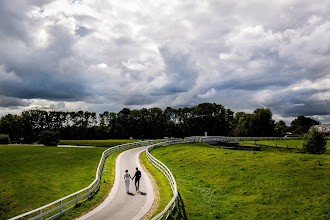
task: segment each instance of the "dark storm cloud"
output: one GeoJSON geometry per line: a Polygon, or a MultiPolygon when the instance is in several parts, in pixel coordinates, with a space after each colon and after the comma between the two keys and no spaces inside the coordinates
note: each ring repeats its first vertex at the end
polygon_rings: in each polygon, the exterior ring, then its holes
{"type": "Polygon", "coordinates": [[[297,117],[301,115],[308,116],[313,116],[318,115],[322,116],[330,114],[330,101],[326,100],[325,101],[311,100],[298,100],[292,97],[290,101],[290,98],[283,99],[282,102],[275,104],[274,103],[268,106],[272,109],[272,111],[288,117],[297,117]]]}
{"type": "Polygon", "coordinates": [[[16,98],[8,97],[1,95],[0,96],[0,108],[3,107],[7,108],[10,107],[29,106],[29,102],[25,100],[23,100],[16,98]]]}
{"type": "Polygon", "coordinates": [[[147,96],[140,94],[135,94],[128,97],[128,98],[124,100],[124,104],[127,105],[136,105],[151,104],[155,102],[155,98],[151,97],[152,96],[147,96]]]}
{"type": "Polygon", "coordinates": [[[306,101],[302,103],[294,105],[288,108],[283,111],[283,115],[292,116],[292,117],[296,117],[300,115],[310,116],[319,115],[329,115],[330,113],[330,101],[306,101]]]}

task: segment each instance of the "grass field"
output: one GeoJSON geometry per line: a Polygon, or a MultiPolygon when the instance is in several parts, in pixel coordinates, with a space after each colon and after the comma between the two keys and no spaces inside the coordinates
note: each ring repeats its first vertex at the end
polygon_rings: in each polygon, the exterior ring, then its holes
{"type": "Polygon", "coordinates": [[[129,140],[131,139],[111,139],[107,140],[60,140],[59,144],[62,145],[70,145],[85,146],[89,146],[106,147],[110,147],[123,144],[140,141],[139,139],[129,140]]]}
{"type": "Polygon", "coordinates": [[[330,219],[330,172],[329,155],[318,155],[277,152],[261,152],[225,150],[199,143],[191,144],[173,145],[152,150],[151,153],[171,170],[177,182],[179,191],[183,199],[186,213],[188,219],[330,219]]]}
{"type": "Polygon", "coordinates": [[[6,219],[36,208],[49,203],[88,186],[94,180],[97,166],[101,157],[102,152],[107,148],[95,148],[91,149],[71,148],[44,147],[30,146],[0,145],[0,219],[6,219]]]}
{"type": "MultiPolygon", "coordinates": [[[[261,150],[268,151],[280,151],[299,152],[301,149],[303,141],[304,140],[265,140],[261,141],[240,141],[239,143],[242,145],[253,145],[260,146],[261,148],[261,150]],[[279,149],[282,148],[284,149],[279,149]]],[[[326,145],[327,147],[326,154],[330,154],[330,140],[327,140],[327,144],[326,145]]]]}

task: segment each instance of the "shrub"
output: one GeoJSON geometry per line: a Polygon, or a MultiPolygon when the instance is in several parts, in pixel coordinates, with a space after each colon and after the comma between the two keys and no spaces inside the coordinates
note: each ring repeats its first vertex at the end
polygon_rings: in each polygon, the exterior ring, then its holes
{"type": "Polygon", "coordinates": [[[10,144],[11,143],[10,140],[9,135],[4,134],[0,134],[0,144],[10,144]]]}
{"type": "Polygon", "coordinates": [[[57,132],[45,131],[44,130],[40,136],[40,139],[38,143],[40,144],[44,144],[46,146],[57,146],[57,145],[59,142],[58,136],[59,136],[57,132]]]}
{"type": "Polygon", "coordinates": [[[311,128],[304,136],[304,140],[302,148],[304,151],[313,154],[320,154],[325,153],[326,149],[326,144],[325,135],[317,130],[316,128],[311,128]]]}

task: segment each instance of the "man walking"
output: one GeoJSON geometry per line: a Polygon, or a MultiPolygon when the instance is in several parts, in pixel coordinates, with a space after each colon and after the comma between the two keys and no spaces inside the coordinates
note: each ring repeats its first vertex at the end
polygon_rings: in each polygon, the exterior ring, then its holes
{"type": "Polygon", "coordinates": [[[141,176],[141,172],[137,169],[139,168],[137,166],[135,174],[132,179],[136,178],[135,179],[135,183],[136,191],[140,190],[139,189],[139,184],[141,176]]]}

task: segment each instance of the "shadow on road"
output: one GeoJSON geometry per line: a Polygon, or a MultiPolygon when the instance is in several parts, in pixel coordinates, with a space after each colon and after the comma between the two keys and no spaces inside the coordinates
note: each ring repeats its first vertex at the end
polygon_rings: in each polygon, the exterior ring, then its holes
{"type": "Polygon", "coordinates": [[[146,196],[147,194],[147,193],[139,191],[138,190],[138,194],[143,195],[141,196],[146,196]]]}

